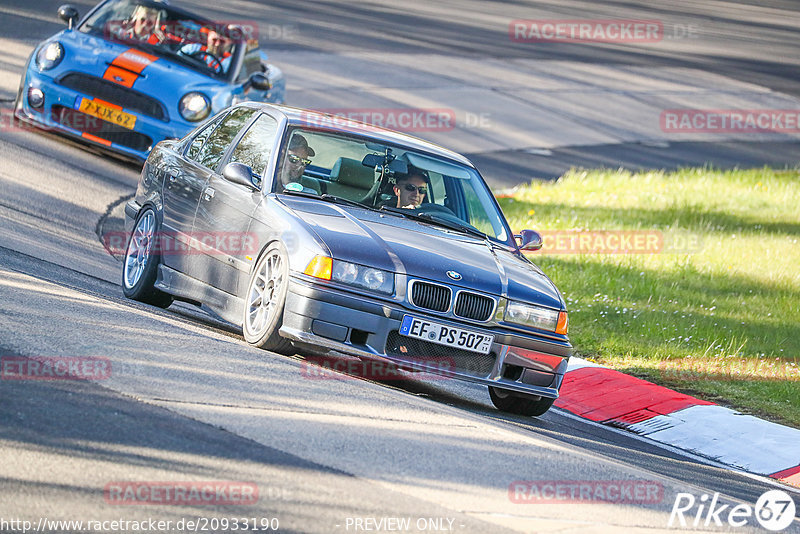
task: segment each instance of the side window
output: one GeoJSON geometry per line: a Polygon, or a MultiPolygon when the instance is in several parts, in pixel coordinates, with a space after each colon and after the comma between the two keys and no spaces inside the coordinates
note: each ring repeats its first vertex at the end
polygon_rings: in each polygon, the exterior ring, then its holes
{"type": "Polygon", "coordinates": [[[277,121],[268,115],[261,115],[252,125],[240,141],[234,150],[230,161],[241,163],[250,167],[256,175],[260,176],[263,171],[270,156],[276,138],[278,127],[277,121]]]}
{"type": "Polygon", "coordinates": [[[206,142],[202,147],[196,159],[198,163],[212,170],[216,169],[227,148],[242,128],[249,120],[256,110],[249,108],[239,108],[228,115],[216,129],[211,133],[206,142]]]}
{"type": "Polygon", "coordinates": [[[446,193],[444,182],[440,173],[429,172],[429,179],[430,191],[429,198],[424,201],[429,202],[433,202],[442,205],[444,204],[446,193]]]}
{"type": "Polygon", "coordinates": [[[198,155],[203,145],[216,126],[217,126],[224,116],[224,115],[212,121],[199,132],[192,141],[186,154],[186,157],[196,161],[198,155]]]}
{"type": "Polygon", "coordinates": [[[505,234],[504,230],[497,220],[493,220],[488,217],[486,208],[484,203],[488,201],[486,198],[482,199],[478,191],[475,190],[471,181],[455,179],[455,183],[462,188],[464,198],[467,210],[467,222],[479,230],[491,236],[498,236],[499,239],[504,239],[505,234]]]}

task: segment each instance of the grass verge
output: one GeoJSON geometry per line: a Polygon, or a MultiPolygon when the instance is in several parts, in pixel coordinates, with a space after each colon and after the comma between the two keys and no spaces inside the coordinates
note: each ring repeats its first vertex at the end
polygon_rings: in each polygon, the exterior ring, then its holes
{"type": "Polygon", "coordinates": [[[765,169],[723,171],[695,168],[671,172],[571,171],[554,183],[532,183],[498,199],[514,231],[532,227],[544,235],[545,248],[528,256],[550,276],[563,293],[570,311],[570,333],[577,355],[672,388],[800,428],[800,172],[765,169]]]}

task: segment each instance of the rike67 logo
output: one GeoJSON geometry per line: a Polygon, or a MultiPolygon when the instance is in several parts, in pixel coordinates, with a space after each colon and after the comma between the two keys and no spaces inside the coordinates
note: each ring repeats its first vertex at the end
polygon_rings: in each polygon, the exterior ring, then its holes
{"type": "Polygon", "coordinates": [[[715,526],[743,527],[754,524],[753,518],[764,529],[775,532],[784,530],[790,526],[795,519],[796,509],[795,502],[789,494],[781,490],[770,490],[761,495],[754,506],[744,503],[732,505],[719,503],[719,493],[715,493],[711,496],[704,494],[697,498],[691,493],[677,493],[668,522],[669,527],[679,527],[684,529],[688,527],[703,528],[715,526]]]}

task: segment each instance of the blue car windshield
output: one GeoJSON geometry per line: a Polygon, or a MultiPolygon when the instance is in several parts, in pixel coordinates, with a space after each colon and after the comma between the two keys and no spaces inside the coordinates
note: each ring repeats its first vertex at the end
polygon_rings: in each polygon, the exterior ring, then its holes
{"type": "Polygon", "coordinates": [[[417,219],[421,219],[508,244],[512,240],[505,219],[486,184],[475,169],[466,165],[401,147],[329,131],[314,129],[294,128],[288,134],[288,141],[280,157],[274,189],[278,193],[287,192],[320,197],[324,200],[342,201],[417,219]]]}
{"type": "Polygon", "coordinates": [[[253,30],[246,27],[215,23],[189,16],[184,12],[173,10],[160,3],[145,1],[122,0],[105,3],[99,8],[79,27],[79,31],[135,47],[154,55],[168,57],[207,75],[220,78],[228,78],[238,51],[250,37],[247,33],[253,30]]]}

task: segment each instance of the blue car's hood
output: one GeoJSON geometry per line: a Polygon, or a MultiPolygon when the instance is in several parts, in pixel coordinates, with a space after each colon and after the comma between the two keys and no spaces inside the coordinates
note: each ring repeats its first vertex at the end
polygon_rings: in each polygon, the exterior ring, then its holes
{"type": "Polygon", "coordinates": [[[135,63],[139,60],[139,64],[144,66],[131,87],[142,93],[159,96],[168,107],[177,106],[177,101],[188,91],[204,91],[213,101],[213,94],[226,85],[226,82],[212,78],[179,63],[166,56],[158,56],[145,47],[141,50],[121,43],[109,41],[99,37],[77,31],[66,30],[56,37],[65,48],[65,58],[63,65],[70,70],[76,70],[97,76],[102,76],[110,64],[124,53],[135,63]],[[152,55],[152,60],[145,59],[152,55]]]}
{"type": "Polygon", "coordinates": [[[441,282],[559,309],[563,308],[561,296],[551,281],[536,267],[520,256],[499,246],[491,245],[480,239],[439,227],[396,216],[305,199],[284,197],[283,201],[315,232],[329,249],[334,258],[441,282]],[[453,269],[463,276],[461,281],[455,282],[445,274],[453,269]]]}

